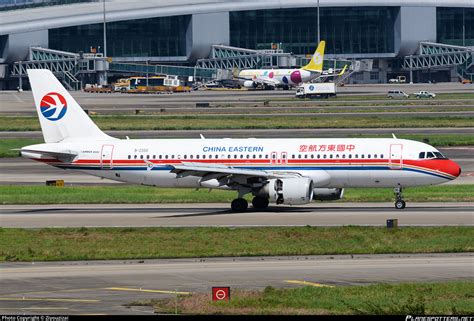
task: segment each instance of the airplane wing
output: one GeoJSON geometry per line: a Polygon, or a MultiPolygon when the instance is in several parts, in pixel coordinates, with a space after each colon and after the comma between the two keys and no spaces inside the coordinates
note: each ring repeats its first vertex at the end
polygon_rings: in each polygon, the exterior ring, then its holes
{"type": "Polygon", "coordinates": [[[217,179],[221,185],[242,185],[246,186],[251,184],[255,187],[255,183],[265,184],[268,179],[278,178],[301,177],[300,173],[290,172],[276,172],[261,170],[235,168],[230,166],[220,165],[204,165],[193,163],[185,163],[182,165],[170,165],[174,168],[170,171],[177,174],[177,178],[183,178],[189,176],[194,176],[201,177],[201,182],[213,179],[217,179]]]}
{"type": "Polygon", "coordinates": [[[278,86],[280,83],[281,82],[276,79],[275,79],[267,77],[258,77],[251,79],[256,83],[271,86],[278,86]]]}

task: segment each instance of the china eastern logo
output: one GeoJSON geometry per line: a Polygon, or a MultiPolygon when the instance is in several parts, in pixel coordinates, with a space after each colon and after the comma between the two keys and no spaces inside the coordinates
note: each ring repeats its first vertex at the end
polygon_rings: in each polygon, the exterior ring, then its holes
{"type": "Polygon", "coordinates": [[[60,93],[50,92],[43,97],[40,103],[40,109],[43,116],[47,119],[52,121],[56,121],[64,117],[66,113],[67,109],[67,105],[66,100],[60,93]]]}

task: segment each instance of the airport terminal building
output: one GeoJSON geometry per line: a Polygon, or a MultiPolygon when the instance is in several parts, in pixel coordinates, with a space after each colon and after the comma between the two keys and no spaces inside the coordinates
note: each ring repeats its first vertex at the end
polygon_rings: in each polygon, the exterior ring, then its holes
{"type": "MultiPolygon", "coordinates": [[[[0,77],[8,80],[13,62],[29,59],[31,46],[76,53],[96,51],[104,52],[104,15],[106,23],[106,55],[116,62],[157,64],[194,65],[197,59],[208,58],[212,45],[218,44],[249,49],[270,49],[273,44],[278,44],[283,51],[305,56],[315,50],[318,34],[318,9],[316,0],[289,0],[285,1],[263,0],[108,0],[104,1],[94,0],[0,0],[0,77]]],[[[327,40],[326,53],[328,58],[343,59],[373,59],[372,71],[354,75],[353,82],[386,83],[391,76],[407,73],[403,68],[403,57],[419,53],[421,42],[452,45],[449,49],[474,47],[474,0],[320,0],[319,21],[321,39],[327,40]]],[[[430,68],[417,69],[414,80],[458,81],[458,68],[430,68]]],[[[471,58],[463,62],[466,66],[473,63],[471,58]]]]}

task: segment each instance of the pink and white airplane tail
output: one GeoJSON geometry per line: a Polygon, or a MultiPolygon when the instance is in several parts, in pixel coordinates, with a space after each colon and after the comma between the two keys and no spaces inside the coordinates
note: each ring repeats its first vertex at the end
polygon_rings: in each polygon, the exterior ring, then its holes
{"type": "Polygon", "coordinates": [[[43,69],[29,69],[27,71],[37,111],[45,142],[52,143],[78,139],[85,140],[109,140],[113,138],[105,134],[99,129],[57,79],[51,71],[43,69]]]}

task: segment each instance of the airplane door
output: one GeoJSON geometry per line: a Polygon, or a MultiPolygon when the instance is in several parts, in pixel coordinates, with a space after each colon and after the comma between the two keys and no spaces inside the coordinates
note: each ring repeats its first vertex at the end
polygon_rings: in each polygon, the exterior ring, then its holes
{"type": "Polygon", "coordinates": [[[113,158],[112,160],[114,146],[112,145],[104,145],[102,146],[101,155],[101,168],[104,169],[112,169],[113,167],[113,158]]]}
{"type": "Polygon", "coordinates": [[[401,169],[403,165],[402,153],[403,145],[401,144],[391,144],[390,147],[390,156],[389,161],[391,170],[392,169],[401,169]]]}
{"type": "Polygon", "coordinates": [[[271,154],[270,163],[272,164],[276,164],[277,162],[277,154],[276,152],[272,152],[271,154]]]}
{"type": "Polygon", "coordinates": [[[287,156],[287,152],[282,152],[281,155],[281,164],[283,165],[287,165],[288,163],[287,156]]]}

